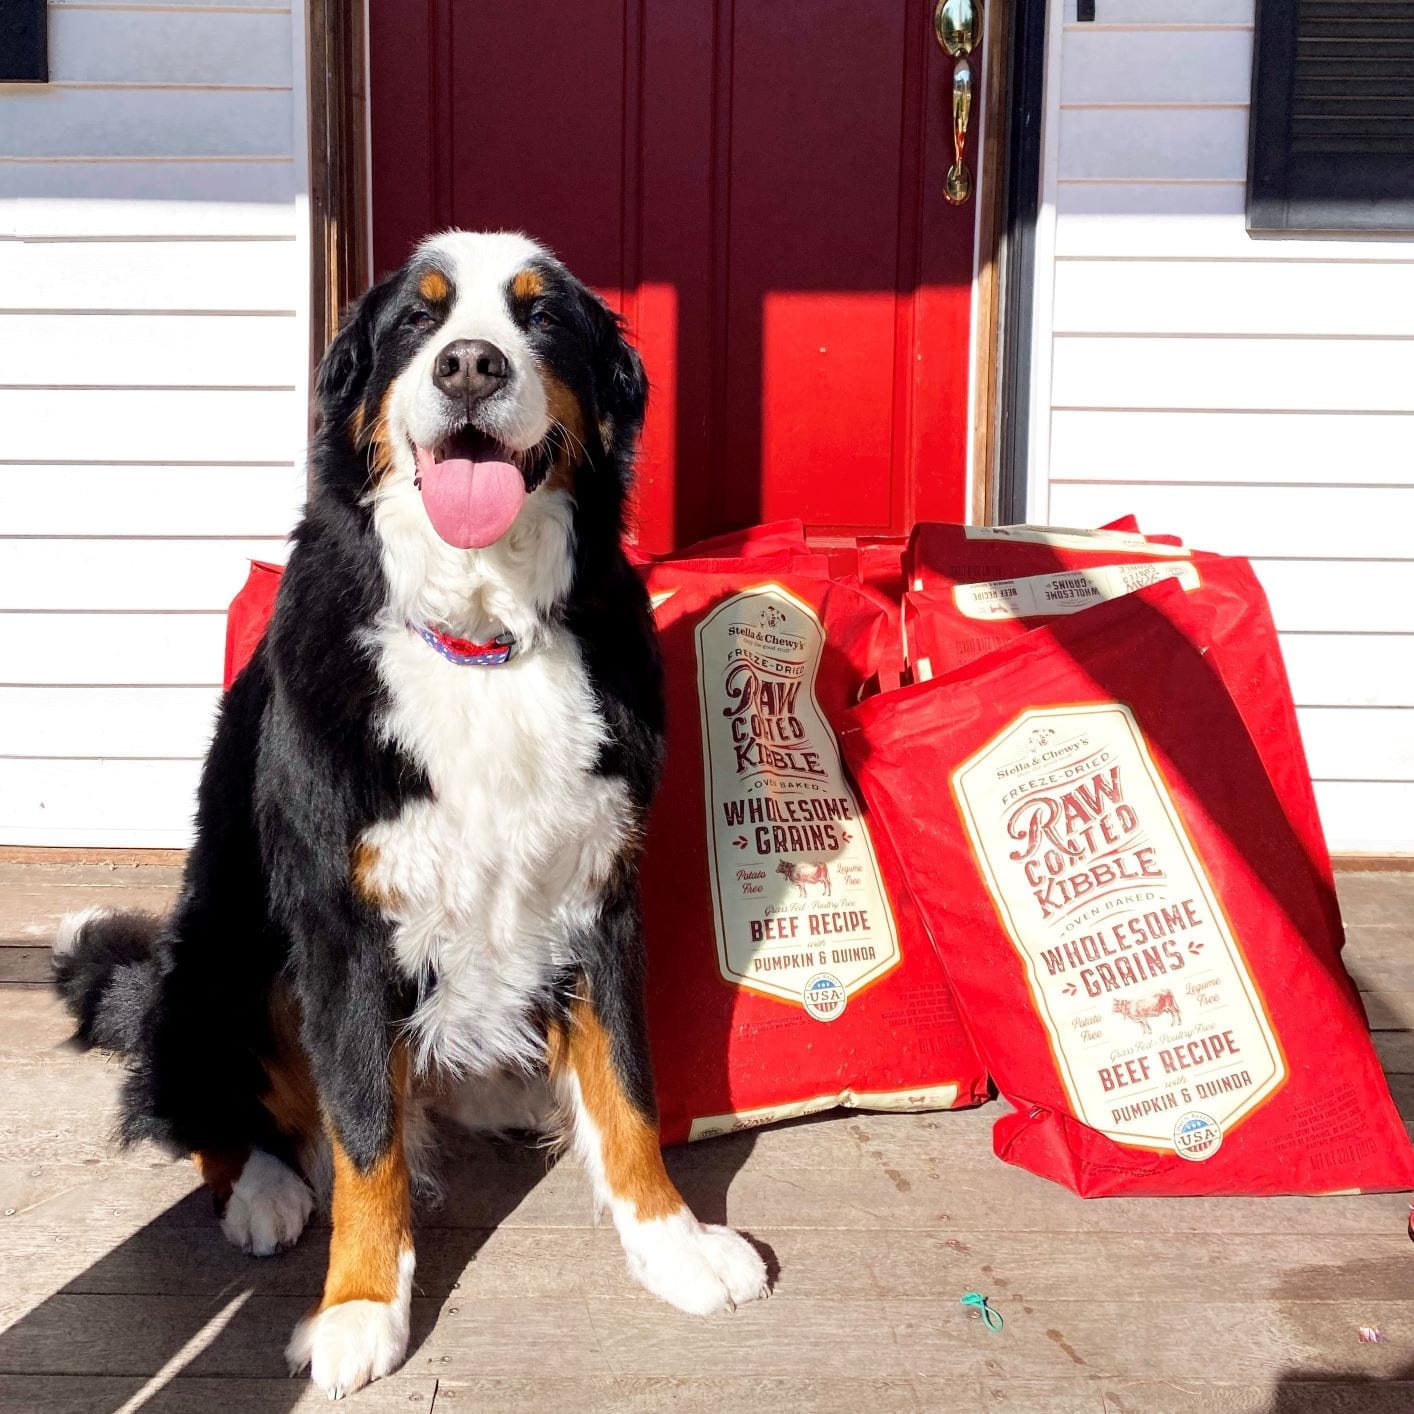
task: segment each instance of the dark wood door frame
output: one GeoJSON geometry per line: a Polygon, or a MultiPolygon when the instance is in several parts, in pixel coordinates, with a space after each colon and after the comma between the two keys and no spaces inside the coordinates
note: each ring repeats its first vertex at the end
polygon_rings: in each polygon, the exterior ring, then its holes
{"type": "Polygon", "coordinates": [[[311,244],[310,336],[312,361],[316,363],[337,330],[342,309],[366,287],[370,276],[368,240],[369,192],[366,154],[368,125],[365,0],[309,0],[307,27],[307,70],[311,244]]]}

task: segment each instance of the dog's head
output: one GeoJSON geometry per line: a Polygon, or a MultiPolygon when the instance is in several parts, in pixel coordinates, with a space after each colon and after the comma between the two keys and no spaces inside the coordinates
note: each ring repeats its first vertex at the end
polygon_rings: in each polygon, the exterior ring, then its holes
{"type": "Polygon", "coordinates": [[[461,548],[485,548],[505,535],[532,497],[564,493],[576,499],[590,490],[580,479],[593,477],[600,498],[609,497],[617,513],[645,407],[647,386],[640,360],[624,339],[618,316],[541,246],[518,234],[450,231],[425,240],[408,264],[371,289],[352,309],[319,368],[317,394],[325,433],[358,454],[345,463],[362,485],[347,488],[359,496],[399,483],[416,488],[436,534],[461,548]]]}

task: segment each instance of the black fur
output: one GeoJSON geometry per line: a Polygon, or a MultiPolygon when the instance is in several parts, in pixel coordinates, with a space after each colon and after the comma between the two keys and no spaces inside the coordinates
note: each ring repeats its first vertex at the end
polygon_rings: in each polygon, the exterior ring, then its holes
{"type": "MultiPolygon", "coordinates": [[[[118,918],[90,925],[55,973],[83,1041],[115,1048],[129,1057],[122,1131],[126,1140],[154,1139],[174,1151],[239,1151],[252,1143],[288,1158],[293,1137],[278,1132],[261,1102],[272,1046],[271,1001],[287,983],[300,1008],[302,1036],[322,1105],[353,1161],[366,1168],[387,1150],[393,1119],[388,1064],[393,1038],[417,1000],[392,963],[389,923],[351,886],[350,855],[363,830],[430,793],[421,768],[374,733],[385,695],[362,637],[386,600],[379,538],[363,498],[372,474],[368,432],[392,380],[438,328],[447,303],[423,297],[424,259],[380,282],[352,307],[317,374],[320,426],[312,450],[314,492],[296,532],[270,632],[225,699],[200,787],[196,837],[175,911],[157,928],[118,918]]],[[[625,779],[640,817],[658,784],[663,719],[660,670],[647,595],[621,549],[625,499],[648,390],[641,365],[609,309],[558,264],[540,263],[542,292],[511,306],[542,362],[579,399],[587,437],[573,467],[576,545],[572,589],[554,611],[559,627],[577,637],[609,733],[599,770],[625,779]]],[[[615,871],[600,929],[579,940],[581,967],[563,978],[556,1010],[586,986],[610,1035],[626,1090],[648,1112],[653,1102],[642,1016],[643,955],[633,863],[615,871]]]]}
{"type": "Polygon", "coordinates": [[[54,981],[78,1024],[74,1039],[82,1048],[97,1047],[121,1051],[133,1050],[143,1033],[143,1020],[151,1007],[156,976],[153,946],[161,921],[142,912],[103,915],[101,927],[87,926],[93,937],[65,953],[55,952],[54,981]]]}

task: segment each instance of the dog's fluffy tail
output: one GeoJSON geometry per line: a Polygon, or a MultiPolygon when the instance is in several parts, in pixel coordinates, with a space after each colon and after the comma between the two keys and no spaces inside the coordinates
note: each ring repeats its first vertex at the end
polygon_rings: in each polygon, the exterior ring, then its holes
{"type": "Polygon", "coordinates": [[[53,978],[56,986],[77,1024],[75,1040],[86,1047],[99,1047],[125,1053],[137,1051],[155,995],[157,979],[155,947],[162,920],[148,914],[95,907],[63,917],[53,945],[53,978]]]}

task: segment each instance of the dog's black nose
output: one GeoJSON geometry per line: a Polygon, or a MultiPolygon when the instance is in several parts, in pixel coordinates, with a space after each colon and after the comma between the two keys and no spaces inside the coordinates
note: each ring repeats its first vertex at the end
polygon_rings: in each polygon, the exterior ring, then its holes
{"type": "Polygon", "coordinates": [[[434,383],[448,397],[458,402],[469,403],[480,401],[497,392],[510,376],[510,365],[505,355],[499,348],[484,340],[455,340],[443,348],[436,357],[432,375],[434,383]]]}

